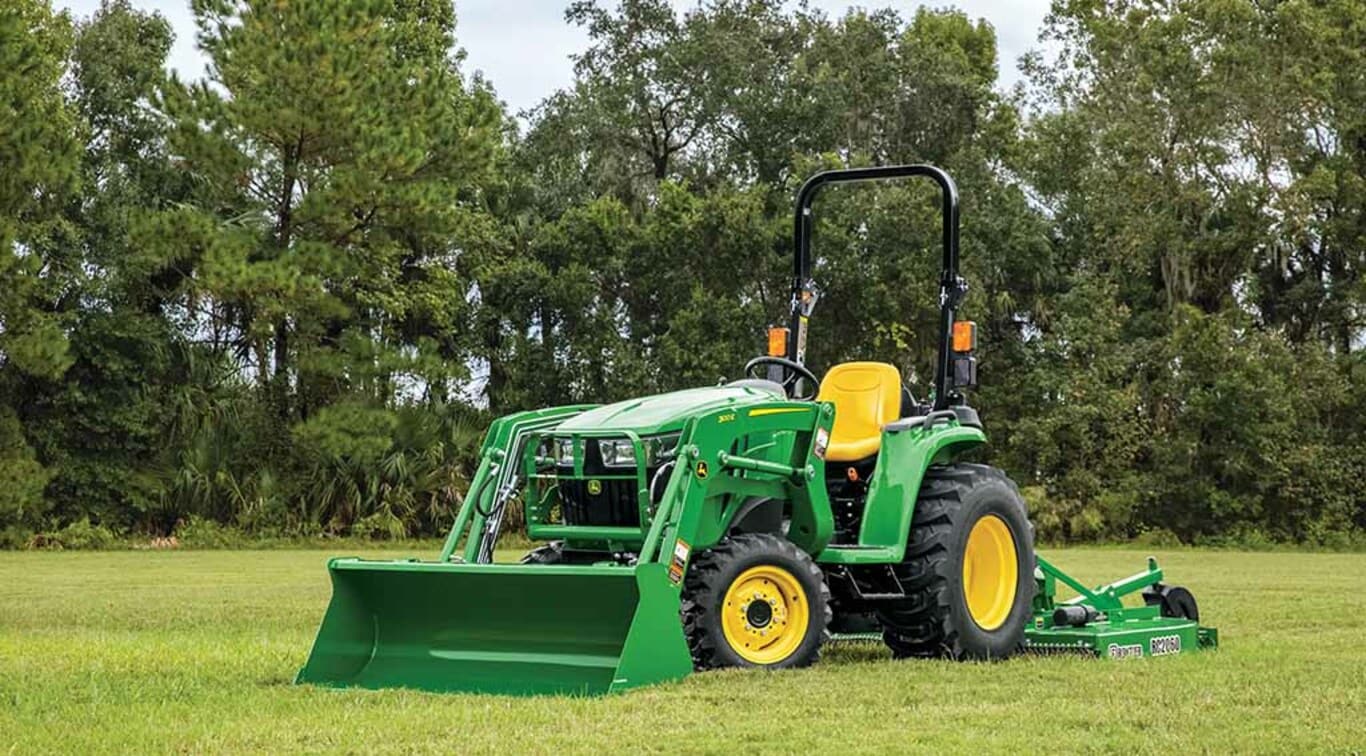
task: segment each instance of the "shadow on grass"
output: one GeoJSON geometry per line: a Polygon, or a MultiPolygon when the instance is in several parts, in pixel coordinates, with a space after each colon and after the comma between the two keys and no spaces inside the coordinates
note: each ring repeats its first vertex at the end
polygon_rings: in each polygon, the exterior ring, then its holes
{"type": "Polygon", "coordinates": [[[891,659],[891,652],[880,640],[834,640],[823,647],[820,660],[820,665],[833,664],[837,665],[862,663],[878,661],[885,661],[891,659]]]}

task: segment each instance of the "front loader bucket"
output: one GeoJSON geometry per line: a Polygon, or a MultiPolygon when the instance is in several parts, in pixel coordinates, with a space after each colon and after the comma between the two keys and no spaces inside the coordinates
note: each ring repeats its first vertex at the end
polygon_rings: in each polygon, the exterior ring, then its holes
{"type": "Polygon", "coordinates": [[[295,682],[337,687],[410,688],[441,692],[461,691],[512,694],[597,694],[682,677],[693,669],[680,624],[678,591],[669,583],[664,565],[604,566],[500,565],[334,559],[329,564],[334,592],[311,654],[295,682]]]}

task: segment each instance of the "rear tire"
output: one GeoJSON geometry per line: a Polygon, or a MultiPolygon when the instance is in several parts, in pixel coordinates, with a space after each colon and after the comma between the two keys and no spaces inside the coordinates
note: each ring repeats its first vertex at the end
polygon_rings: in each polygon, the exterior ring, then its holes
{"type": "Polygon", "coordinates": [[[1035,588],[1033,530],[1017,487],[998,469],[976,464],[933,466],[926,473],[916,505],[904,560],[893,568],[908,597],[878,612],[884,631],[884,641],[896,657],[946,657],[956,659],[1000,659],[1016,653],[1023,641],[1024,629],[1031,616],[1035,588]]]}
{"type": "Polygon", "coordinates": [[[681,616],[696,670],[726,667],[758,667],[774,669],[808,666],[818,659],[822,644],[829,639],[828,627],[832,617],[828,590],[821,571],[812,558],[789,541],[773,534],[736,534],[697,556],[687,570],[681,616]]]}

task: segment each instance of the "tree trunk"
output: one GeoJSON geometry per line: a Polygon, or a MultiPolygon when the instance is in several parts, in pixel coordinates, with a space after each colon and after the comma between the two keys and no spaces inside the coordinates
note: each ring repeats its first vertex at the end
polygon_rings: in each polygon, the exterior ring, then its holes
{"type": "MultiPolygon", "coordinates": [[[[297,183],[297,175],[304,137],[301,132],[295,144],[284,146],[282,158],[283,169],[281,190],[277,202],[276,248],[279,255],[286,253],[292,244],[292,218],[293,198],[297,183]]],[[[292,364],[289,353],[289,328],[287,320],[281,320],[274,328],[274,357],[273,386],[278,413],[282,419],[290,420],[292,413],[289,380],[292,364]]]]}

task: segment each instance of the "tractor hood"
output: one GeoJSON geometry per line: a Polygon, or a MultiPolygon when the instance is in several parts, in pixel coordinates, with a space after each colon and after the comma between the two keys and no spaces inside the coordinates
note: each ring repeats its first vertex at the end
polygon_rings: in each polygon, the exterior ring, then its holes
{"type": "Polygon", "coordinates": [[[562,423],[557,429],[568,431],[630,430],[642,435],[673,431],[691,417],[730,406],[741,406],[786,399],[777,384],[764,385],[760,381],[744,386],[732,385],[684,390],[609,404],[582,413],[562,423]]]}

